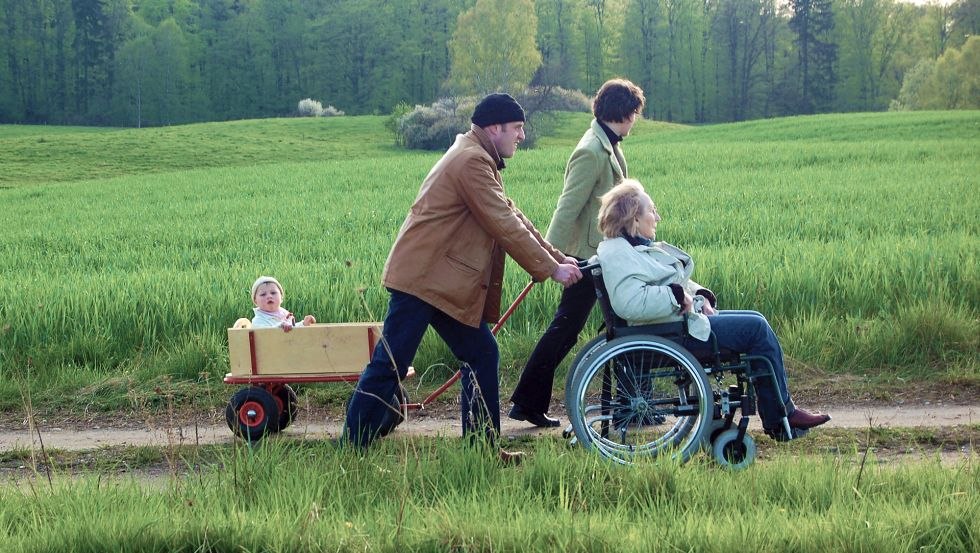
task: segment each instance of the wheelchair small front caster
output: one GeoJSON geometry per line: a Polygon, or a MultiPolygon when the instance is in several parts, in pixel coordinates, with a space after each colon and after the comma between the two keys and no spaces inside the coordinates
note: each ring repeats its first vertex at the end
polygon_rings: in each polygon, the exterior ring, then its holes
{"type": "Polygon", "coordinates": [[[712,454],[715,460],[723,467],[734,470],[743,470],[753,463],[756,456],[756,445],[752,437],[746,433],[741,440],[738,439],[739,431],[736,427],[720,433],[712,443],[712,454]]]}

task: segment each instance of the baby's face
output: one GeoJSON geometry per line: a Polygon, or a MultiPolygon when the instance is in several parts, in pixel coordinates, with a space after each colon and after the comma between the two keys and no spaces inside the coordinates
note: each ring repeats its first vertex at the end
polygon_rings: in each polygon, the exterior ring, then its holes
{"type": "Polygon", "coordinates": [[[283,298],[281,292],[276,284],[271,282],[261,284],[257,289],[253,299],[257,307],[265,311],[274,312],[278,310],[282,304],[283,298]]]}

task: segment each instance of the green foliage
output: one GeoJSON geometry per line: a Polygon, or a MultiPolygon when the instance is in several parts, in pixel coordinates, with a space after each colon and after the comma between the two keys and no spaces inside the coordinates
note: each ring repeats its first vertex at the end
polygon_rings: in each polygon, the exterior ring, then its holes
{"type": "Polygon", "coordinates": [[[977,33],[977,0],[915,4],[890,0],[807,0],[836,23],[832,32],[808,33],[818,40],[795,44],[791,11],[777,0],[734,0],[718,2],[651,0],[510,0],[506,2],[442,0],[149,0],[136,3],[125,0],[0,0],[0,122],[145,126],[292,115],[300,98],[326,98],[338,110],[350,114],[385,114],[401,103],[427,105],[443,95],[532,86],[558,86],[591,94],[609,77],[625,76],[644,87],[649,99],[646,116],[665,120],[703,123],[796,114],[814,104],[802,101],[801,80],[815,78],[824,102],[813,105],[819,111],[882,110],[897,96],[904,75],[922,59],[935,59],[977,33]],[[828,65],[833,48],[838,54],[837,63],[828,65]]]}
{"type": "Polygon", "coordinates": [[[405,146],[401,133],[399,131],[399,125],[402,118],[414,109],[406,103],[398,103],[393,109],[384,122],[385,129],[392,135],[397,146],[405,146]]]}
{"type": "Polygon", "coordinates": [[[923,109],[980,109],[980,37],[969,37],[961,49],[948,49],[937,61],[924,60],[907,74],[898,98],[892,103],[891,110],[923,109]]]}
{"type": "Polygon", "coordinates": [[[449,48],[452,62],[449,80],[454,90],[462,94],[474,94],[480,96],[490,92],[520,90],[526,88],[541,63],[541,55],[537,48],[534,32],[538,26],[532,0],[477,0],[472,8],[460,14],[449,48]]]}
{"type": "Polygon", "coordinates": [[[30,485],[0,487],[0,534],[5,550],[23,552],[60,550],[69,542],[73,551],[363,551],[650,551],[651,543],[666,550],[723,551],[797,551],[803,553],[831,551],[974,551],[980,539],[975,523],[980,507],[976,457],[949,467],[934,459],[915,463],[860,462],[854,455],[815,457],[778,454],[742,473],[722,471],[699,458],[684,467],[670,462],[650,462],[624,469],[585,451],[544,439],[534,442],[532,455],[519,469],[502,468],[490,452],[441,440],[388,440],[365,452],[334,448],[327,442],[268,440],[260,448],[226,447],[213,451],[215,459],[192,472],[146,481],[55,473],[50,487],[37,480],[30,485]]]}
{"type": "Polygon", "coordinates": [[[970,36],[980,36],[980,0],[956,0],[950,7],[950,19],[949,32],[950,42],[953,47],[958,47],[964,43],[970,36]]]}
{"type": "Polygon", "coordinates": [[[837,79],[834,70],[837,60],[837,45],[833,43],[832,33],[835,25],[834,14],[830,0],[790,0],[790,6],[793,14],[788,21],[788,26],[796,35],[794,42],[798,49],[798,58],[799,88],[792,88],[799,92],[792,95],[798,98],[799,106],[792,112],[799,113],[813,113],[817,111],[827,111],[832,104],[833,92],[836,87],[837,79]]]}

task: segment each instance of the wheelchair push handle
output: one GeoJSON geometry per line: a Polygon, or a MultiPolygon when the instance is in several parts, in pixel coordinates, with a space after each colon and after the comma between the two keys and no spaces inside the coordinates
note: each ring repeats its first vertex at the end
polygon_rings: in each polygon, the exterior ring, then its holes
{"type": "MultiPolygon", "coordinates": [[[[525,287],[522,291],[491,330],[492,334],[496,335],[504,324],[526,297],[536,283],[533,278],[525,287]]],[[[580,271],[585,272],[599,267],[598,258],[594,256],[588,260],[578,261],[577,265],[580,271]]]]}
{"type": "Polygon", "coordinates": [[[580,271],[584,273],[600,267],[597,256],[594,256],[587,260],[578,261],[577,265],[580,271]]]}

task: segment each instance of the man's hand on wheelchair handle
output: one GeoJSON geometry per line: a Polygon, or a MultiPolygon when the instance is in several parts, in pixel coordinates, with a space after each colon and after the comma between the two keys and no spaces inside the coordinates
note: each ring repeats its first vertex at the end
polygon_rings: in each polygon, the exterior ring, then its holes
{"type": "Polygon", "coordinates": [[[576,264],[572,263],[563,263],[558,265],[554,272],[552,273],[551,278],[566,287],[570,286],[580,280],[582,276],[581,272],[576,264]]]}

